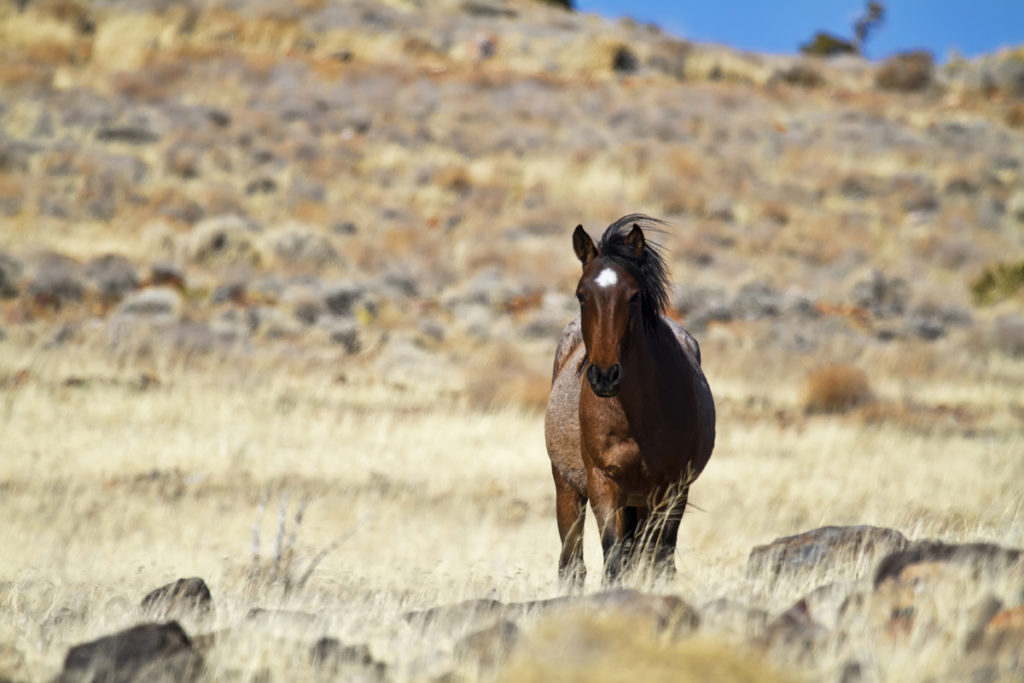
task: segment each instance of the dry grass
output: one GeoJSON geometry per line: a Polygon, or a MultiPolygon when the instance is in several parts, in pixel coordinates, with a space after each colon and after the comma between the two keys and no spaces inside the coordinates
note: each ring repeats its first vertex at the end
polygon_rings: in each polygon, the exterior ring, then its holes
{"type": "Polygon", "coordinates": [[[807,413],[842,413],[868,402],[873,398],[867,375],[863,370],[848,365],[832,364],[815,371],[807,378],[802,405],[807,413]]]}
{"type": "MultiPolygon", "coordinates": [[[[293,676],[304,667],[243,618],[251,607],[279,607],[319,614],[313,623],[278,622],[273,632],[300,643],[326,634],[368,644],[399,678],[417,680],[465,665],[434,652],[449,645],[423,639],[394,621],[405,610],[489,596],[505,600],[534,599],[555,594],[556,537],[552,485],[543,446],[542,414],[495,398],[481,411],[474,390],[438,393],[438,385],[395,370],[381,375],[367,363],[318,355],[306,361],[183,358],[159,351],[142,361],[85,351],[72,355],[25,350],[3,358],[2,421],[6,456],[0,464],[2,545],[21,549],[0,561],[0,579],[11,582],[0,632],[25,658],[14,674],[36,679],[54,674],[68,645],[136,622],[138,601],[149,589],[183,576],[201,575],[211,584],[217,611],[212,623],[185,622],[191,632],[229,630],[210,658],[212,678],[223,678],[244,660],[293,676]],[[286,566],[274,578],[266,564],[284,497],[287,518],[306,505],[286,566]],[[264,571],[252,573],[252,527],[262,518],[264,571]],[[24,624],[42,624],[66,607],[80,616],[39,631],[24,624]],[[302,590],[284,591],[286,574],[294,587],[318,554],[326,550],[302,590]]],[[[781,611],[812,586],[784,585],[758,598],[744,579],[745,554],[757,543],[824,524],[868,523],[895,527],[909,535],[1021,545],[1021,426],[1009,424],[987,437],[906,429],[898,420],[870,424],[827,415],[792,424],[775,421],[773,408],[739,414],[729,407],[759,393],[730,369],[736,360],[707,347],[706,364],[721,409],[716,454],[693,490],[678,549],[680,576],[658,590],[678,594],[696,607],[725,594],[781,611]]],[[[678,644],[650,639],[624,621],[565,621],[526,626],[525,642],[502,675],[517,681],[574,669],[610,681],[640,665],[657,681],[683,669],[722,680],[752,680],[761,676],[754,655],[726,656],[713,638],[678,644]]],[[[941,379],[921,386],[918,400],[932,393],[979,403],[1010,401],[1015,384],[996,382],[970,392],[941,379]]],[[[591,591],[599,586],[600,548],[590,519],[585,542],[591,591]]],[[[766,399],[783,408],[797,399],[795,388],[766,399]]],[[[476,369],[475,380],[501,380],[501,368],[476,369]]],[[[1000,374],[1021,377],[1020,363],[1005,360],[1000,374]]],[[[537,406],[530,393],[506,400],[537,406]]],[[[887,665],[906,666],[895,652],[887,665]]]]}

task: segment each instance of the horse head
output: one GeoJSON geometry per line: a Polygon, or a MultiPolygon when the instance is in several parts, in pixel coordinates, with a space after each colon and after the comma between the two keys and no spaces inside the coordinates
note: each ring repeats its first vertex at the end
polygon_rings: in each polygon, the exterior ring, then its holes
{"type": "MultiPolygon", "coordinates": [[[[623,377],[620,359],[644,314],[641,282],[616,255],[602,252],[580,225],[573,232],[574,251],[584,267],[575,293],[581,308],[581,330],[589,364],[585,372],[594,394],[607,399],[618,394],[623,377]]],[[[636,223],[625,237],[626,245],[637,260],[642,258],[645,247],[643,230],[636,223]]]]}

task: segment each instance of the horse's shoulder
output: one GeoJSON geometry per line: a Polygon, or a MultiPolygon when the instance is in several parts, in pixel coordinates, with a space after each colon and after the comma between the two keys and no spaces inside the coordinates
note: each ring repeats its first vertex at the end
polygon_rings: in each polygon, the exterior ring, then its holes
{"type": "Polygon", "coordinates": [[[582,342],[582,334],[580,320],[579,315],[564,327],[556,349],[553,366],[552,384],[557,377],[559,373],[575,350],[582,342]]]}
{"type": "Polygon", "coordinates": [[[696,361],[699,367],[702,363],[700,346],[695,337],[691,334],[676,321],[667,317],[662,317],[666,322],[680,344],[696,361]]]}

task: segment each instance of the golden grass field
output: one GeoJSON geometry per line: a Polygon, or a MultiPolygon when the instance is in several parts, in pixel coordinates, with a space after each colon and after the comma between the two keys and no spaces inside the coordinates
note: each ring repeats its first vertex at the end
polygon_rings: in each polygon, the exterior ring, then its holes
{"type": "MultiPolygon", "coordinates": [[[[366,642],[398,679],[421,680],[453,670],[476,676],[451,656],[454,633],[426,638],[398,618],[405,611],[485,597],[514,602],[555,596],[558,543],[540,411],[513,404],[482,410],[429,382],[399,383],[353,361],[326,356],[302,363],[227,359],[185,362],[168,355],[132,361],[85,349],[72,353],[4,354],[0,378],[27,369],[28,377],[4,390],[0,518],[4,519],[0,639],[17,648],[14,676],[39,679],[56,673],[69,644],[136,623],[141,595],[181,576],[203,576],[212,588],[216,612],[210,621],[185,627],[229,634],[207,658],[211,680],[269,670],[276,680],[314,675],[287,642],[331,633],[345,641],[366,642]],[[270,559],[282,509],[289,521],[304,502],[308,505],[280,575],[272,580],[270,559]],[[242,619],[252,607],[295,609],[320,615],[316,622],[252,627],[242,619]],[[336,543],[301,589],[284,594],[284,577],[299,579],[316,553],[336,543]],[[260,572],[253,573],[253,523],[261,524],[260,572]],[[157,381],[141,389],[143,372],[157,381]]],[[[705,344],[705,367],[719,406],[718,441],[713,459],[694,488],[677,555],[679,576],[656,591],[677,594],[695,607],[726,595],[779,611],[814,586],[786,585],[761,596],[745,577],[746,556],[753,545],[822,525],[871,524],[896,528],[909,537],[1024,545],[1024,456],[1018,404],[1024,363],[997,358],[966,359],[930,378],[894,375],[894,366],[910,359],[881,358],[871,379],[877,399],[894,405],[874,412],[804,416],[801,367],[772,367],[750,379],[757,355],[705,344]],[[966,434],[953,418],[926,421],[902,416],[900,405],[930,406],[941,403],[961,405],[978,415],[975,435],[966,434]]],[[[738,655],[726,634],[709,633],[682,645],[643,638],[627,622],[562,616],[534,627],[498,677],[540,680],[556,677],[620,680],[616,667],[637,656],[655,679],[673,679],[694,660],[693,679],[761,679],[763,654],[738,655]],[[596,641],[627,639],[610,651],[565,634],[581,629],[596,641]]],[[[920,654],[897,650],[878,654],[891,681],[942,670],[947,663],[937,654],[923,670],[920,654]]],[[[591,518],[587,536],[588,590],[599,590],[600,550],[591,518]]],[[[840,664],[825,657],[816,676],[840,664]]]]}
{"type": "MultiPolygon", "coordinates": [[[[260,5],[120,8],[57,0],[0,11],[0,681],[47,680],[59,675],[69,648],[152,618],[138,604],[154,588],[195,575],[211,586],[214,613],[180,617],[206,659],[201,680],[595,681],[960,680],[972,673],[964,638],[979,625],[976,606],[991,596],[1011,612],[1024,603],[1019,575],[917,583],[910,621],[872,590],[870,567],[839,567],[771,584],[746,570],[752,547],[820,526],[868,524],[896,529],[909,538],[1024,548],[1024,289],[1017,280],[1024,229],[1024,142],[1015,97],[935,77],[928,90],[906,93],[874,87],[875,63],[761,56],[690,44],[645,26],[562,12],[528,1],[441,3],[309,0],[284,9],[260,5]],[[591,234],[633,210],[668,219],[662,243],[676,284],[671,311],[698,337],[718,413],[716,446],[682,523],[675,580],[654,585],[628,578],[627,587],[681,598],[704,618],[696,633],[677,638],[639,614],[578,604],[516,616],[518,640],[492,657],[464,643],[491,622],[461,613],[425,627],[407,615],[476,599],[518,604],[558,596],[554,489],[544,448],[543,415],[558,329],[576,313],[571,228],[582,222],[591,234]],[[708,607],[720,598],[783,621],[800,599],[834,582],[813,605],[813,643],[751,637],[708,607]],[[324,670],[310,661],[310,645],[324,635],[367,648],[376,665],[324,670]],[[123,256],[139,276],[112,295],[87,271],[94,258],[123,256]],[[621,74],[610,65],[623,46],[634,52],[638,70],[621,74]],[[168,306],[156,314],[126,308],[156,292],[168,306]],[[864,599],[869,607],[837,624],[845,597],[864,599]],[[354,283],[354,303],[330,304],[333,293],[354,283]],[[818,74],[809,84],[785,75],[792,66],[818,74]],[[181,277],[158,282],[160,267],[181,277]]],[[[586,596],[601,593],[601,547],[588,514],[586,596]]],[[[1014,659],[996,673],[1020,676],[1014,659]]]]}

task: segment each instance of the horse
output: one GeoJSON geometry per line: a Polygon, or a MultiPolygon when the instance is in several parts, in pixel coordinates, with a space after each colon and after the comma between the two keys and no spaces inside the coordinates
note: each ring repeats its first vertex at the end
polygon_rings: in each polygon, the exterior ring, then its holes
{"type": "Polygon", "coordinates": [[[617,583],[626,569],[651,566],[659,577],[671,578],[675,572],[674,556],[679,526],[688,500],[689,488],[710,459],[715,439],[715,409],[711,390],[702,370],[700,347],[693,336],[666,315],[669,281],[660,246],[646,239],[643,226],[656,231],[665,222],[640,214],[628,214],[608,226],[597,245],[580,224],[572,234],[573,248],[583,270],[575,291],[581,313],[565,327],[556,348],[551,389],[545,417],[545,440],[555,486],[557,524],[562,546],[558,566],[560,583],[572,592],[582,590],[586,574],[582,542],[588,500],[596,519],[604,556],[604,584],[617,583]]]}

